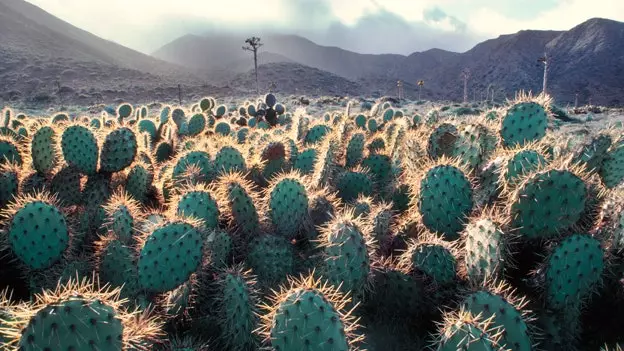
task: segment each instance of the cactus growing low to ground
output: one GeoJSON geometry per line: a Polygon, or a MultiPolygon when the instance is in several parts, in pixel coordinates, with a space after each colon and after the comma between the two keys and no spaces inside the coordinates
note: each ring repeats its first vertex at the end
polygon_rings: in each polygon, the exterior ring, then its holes
{"type": "Polygon", "coordinates": [[[483,115],[461,116],[470,106],[427,107],[406,101],[379,100],[375,106],[346,100],[344,106],[323,102],[304,108],[277,94],[229,102],[206,97],[188,106],[133,105],[128,101],[89,115],[64,112],[45,117],[26,116],[16,108],[3,110],[0,151],[0,350],[221,350],[230,351],[371,350],[592,350],[624,344],[624,336],[617,328],[624,309],[624,179],[622,127],[601,128],[575,133],[553,123],[550,97],[525,94],[495,110],[483,107],[483,115]]]}

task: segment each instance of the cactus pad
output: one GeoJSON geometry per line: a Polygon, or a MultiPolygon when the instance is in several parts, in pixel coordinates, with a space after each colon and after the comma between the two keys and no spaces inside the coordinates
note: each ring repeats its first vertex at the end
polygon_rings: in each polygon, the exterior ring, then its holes
{"type": "Polygon", "coordinates": [[[132,130],[128,128],[120,128],[113,131],[106,136],[101,152],[100,159],[100,170],[104,172],[117,172],[122,170],[132,164],[137,153],[137,141],[136,136],[132,130]]]}
{"type": "Polygon", "coordinates": [[[98,163],[98,146],[96,138],[88,128],[78,125],[73,125],[65,129],[62,135],[61,146],[62,152],[65,160],[70,166],[74,166],[83,173],[89,175],[95,173],[98,163]]]}
{"type": "Polygon", "coordinates": [[[30,144],[32,163],[33,168],[40,173],[47,174],[53,170],[57,163],[58,159],[55,141],[55,130],[49,126],[43,126],[34,133],[30,144]]]}
{"type": "Polygon", "coordinates": [[[293,246],[284,238],[272,235],[265,235],[256,238],[250,243],[250,247],[246,262],[257,276],[261,285],[265,287],[272,287],[282,283],[286,280],[287,276],[294,272],[294,260],[295,254],[293,246]]]}
{"type": "Polygon", "coordinates": [[[269,190],[269,217],[276,230],[277,233],[289,239],[294,238],[307,223],[309,201],[307,191],[304,185],[298,176],[292,176],[286,175],[276,180],[269,190]]]}
{"type": "Polygon", "coordinates": [[[542,105],[536,102],[519,102],[509,107],[502,120],[500,133],[504,146],[510,146],[523,145],[528,142],[539,140],[545,136],[548,123],[548,118],[546,110],[542,105]]]}

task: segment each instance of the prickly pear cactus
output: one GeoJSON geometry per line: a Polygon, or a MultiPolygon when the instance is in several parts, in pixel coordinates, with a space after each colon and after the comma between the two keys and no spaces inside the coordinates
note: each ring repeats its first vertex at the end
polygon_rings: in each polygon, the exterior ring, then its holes
{"type": "Polygon", "coordinates": [[[437,240],[427,240],[412,244],[402,258],[402,266],[409,270],[422,272],[436,283],[443,286],[455,283],[457,272],[457,262],[452,247],[437,240]]]}
{"type": "Polygon", "coordinates": [[[318,124],[310,128],[307,133],[305,137],[304,142],[309,145],[318,143],[322,141],[332,130],[326,125],[322,124],[318,124]]]}
{"type": "Polygon", "coordinates": [[[281,142],[271,142],[262,149],[261,159],[266,162],[263,171],[263,176],[267,179],[271,179],[275,175],[282,171],[286,165],[286,149],[285,145],[281,142]]]}
{"type": "Polygon", "coordinates": [[[294,249],[290,242],[284,238],[273,235],[264,235],[254,239],[250,244],[246,262],[256,275],[261,286],[266,288],[270,288],[278,285],[284,282],[288,276],[294,273],[294,262],[295,254],[294,249]]]}
{"type": "Polygon", "coordinates": [[[226,230],[214,229],[208,236],[206,240],[206,244],[209,250],[209,261],[212,267],[219,269],[225,268],[227,265],[232,254],[232,239],[226,230]]]}
{"type": "Polygon", "coordinates": [[[0,136],[0,164],[9,163],[14,163],[18,165],[22,165],[23,159],[18,149],[17,143],[8,137],[0,136]]]}
{"type": "Polygon", "coordinates": [[[138,277],[138,273],[133,249],[123,244],[119,239],[107,238],[98,242],[96,254],[97,262],[97,272],[102,282],[107,283],[114,287],[120,287],[122,291],[122,295],[126,297],[135,297],[139,292],[138,277]]]}
{"type": "Polygon", "coordinates": [[[442,123],[434,129],[429,136],[427,146],[427,153],[431,159],[436,159],[444,156],[451,157],[457,140],[459,137],[459,133],[455,125],[448,123],[442,123]]]}
{"type": "Polygon", "coordinates": [[[50,126],[42,126],[34,133],[30,142],[30,147],[32,163],[33,168],[38,172],[44,174],[49,174],[55,167],[58,161],[58,153],[55,139],[56,131],[50,126]]]}
{"type": "Polygon", "coordinates": [[[230,134],[231,130],[230,124],[226,122],[220,122],[216,124],[215,129],[215,133],[220,134],[224,136],[228,136],[230,134]]]}
{"type": "Polygon", "coordinates": [[[206,120],[205,116],[201,113],[198,113],[193,115],[190,119],[188,123],[188,134],[191,136],[196,136],[203,132],[205,127],[206,127],[206,120]]]}
{"type": "Polygon", "coordinates": [[[545,239],[550,238],[578,223],[582,218],[586,205],[588,194],[585,181],[571,170],[563,169],[547,169],[536,173],[523,180],[511,196],[509,210],[511,217],[511,226],[517,229],[517,233],[529,239],[545,239]]]}
{"type": "Polygon", "coordinates": [[[360,195],[367,196],[372,195],[374,189],[373,187],[374,183],[370,175],[364,170],[357,169],[343,172],[337,177],[335,186],[338,191],[338,195],[345,203],[354,200],[360,195]]]}
{"type": "Polygon", "coordinates": [[[152,184],[153,176],[147,165],[140,162],[130,166],[126,179],[125,188],[129,195],[136,200],[143,203],[147,200],[148,193],[152,184]]]}
{"type": "Polygon", "coordinates": [[[244,271],[240,266],[227,270],[220,275],[218,279],[219,290],[217,294],[219,322],[221,329],[221,340],[229,349],[238,350],[253,349],[258,342],[254,333],[258,325],[258,319],[256,315],[256,298],[254,288],[255,282],[249,271],[244,271]]]}
{"type": "Polygon", "coordinates": [[[174,154],[175,151],[173,147],[169,142],[164,141],[159,143],[158,143],[155,148],[154,155],[155,160],[160,163],[164,162],[172,158],[174,154]]]}
{"type": "Polygon", "coordinates": [[[301,281],[293,281],[289,289],[284,289],[273,298],[273,305],[267,308],[268,313],[262,317],[264,326],[262,331],[271,347],[276,350],[306,350],[315,351],[350,350],[355,347],[355,338],[353,332],[355,325],[351,316],[344,313],[341,309],[348,300],[332,288],[323,286],[312,278],[302,278],[301,281]]]}
{"type": "Polygon", "coordinates": [[[458,312],[446,314],[444,324],[439,332],[436,348],[437,351],[455,351],[459,350],[474,351],[503,351],[498,342],[498,338],[496,329],[491,328],[490,322],[463,310],[463,309],[458,312]]]}
{"type": "Polygon", "coordinates": [[[199,168],[200,175],[206,183],[214,178],[214,167],[207,152],[197,150],[195,151],[190,151],[179,156],[172,171],[173,178],[177,180],[182,177],[189,167],[194,166],[199,168]]]}
{"type": "Polygon", "coordinates": [[[345,157],[345,167],[353,167],[357,165],[362,161],[364,152],[365,138],[364,134],[360,133],[355,133],[357,134],[352,135],[348,142],[345,157]]]}
{"type": "Polygon", "coordinates": [[[529,101],[524,101],[513,104],[509,107],[502,119],[500,133],[504,145],[508,147],[517,145],[521,146],[528,142],[540,140],[546,135],[546,131],[548,124],[548,118],[546,108],[537,102],[529,101]]]}
{"type": "Polygon", "coordinates": [[[620,143],[615,145],[608,151],[600,169],[599,174],[604,185],[608,188],[614,188],[620,184],[624,178],[624,144],[620,143]]]}
{"type": "Polygon", "coordinates": [[[384,316],[393,318],[397,316],[411,320],[417,320],[425,310],[427,305],[427,293],[425,284],[422,280],[384,261],[383,265],[372,272],[371,287],[372,285],[372,296],[370,304],[374,311],[379,312],[384,316]]]}
{"type": "Polygon", "coordinates": [[[70,166],[74,166],[83,173],[89,175],[93,174],[97,171],[99,149],[97,141],[93,133],[86,127],[79,125],[74,125],[66,128],[62,133],[61,146],[64,159],[70,166]]]}
{"type": "Polygon", "coordinates": [[[314,167],[316,163],[318,157],[318,153],[317,149],[313,148],[309,148],[303,150],[299,153],[295,162],[292,168],[298,171],[305,175],[310,174],[314,171],[314,167]]]}
{"type": "Polygon", "coordinates": [[[608,156],[608,151],[612,144],[612,138],[607,134],[600,134],[592,139],[590,143],[583,146],[575,156],[574,161],[584,163],[586,167],[589,171],[599,171],[602,167],[604,159],[608,156]]]}
{"type": "Polygon", "coordinates": [[[171,291],[189,279],[192,273],[198,269],[202,261],[203,253],[203,242],[201,233],[196,227],[184,221],[178,220],[162,224],[154,229],[146,238],[140,252],[138,264],[139,285],[148,292],[160,293],[171,291]]]}
{"type": "Polygon", "coordinates": [[[502,336],[500,340],[500,344],[504,349],[508,349],[514,351],[530,351],[534,349],[534,345],[527,322],[527,312],[523,309],[526,304],[509,294],[500,294],[497,292],[491,292],[487,290],[481,290],[472,293],[465,297],[461,307],[473,315],[480,315],[483,320],[491,320],[491,328],[501,328],[502,336]]]}
{"type": "Polygon", "coordinates": [[[534,171],[542,166],[547,164],[547,161],[544,156],[537,151],[532,149],[526,149],[517,152],[507,160],[506,167],[503,168],[502,173],[506,182],[510,184],[516,183],[521,177],[534,171]]]}
{"type": "Polygon", "coordinates": [[[222,177],[218,179],[218,185],[216,195],[221,208],[225,216],[228,220],[230,227],[246,236],[250,236],[257,233],[260,226],[259,215],[256,206],[260,202],[255,198],[253,188],[251,183],[243,178],[243,174],[239,173],[233,173],[222,177]]]}
{"type": "Polygon", "coordinates": [[[486,216],[470,222],[466,227],[464,231],[465,253],[464,263],[468,280],[475,284],[479,284],[490,279],[496,279],[502,271],[505,260],[505,248],[504,235],[499,226],[495,221],[486,216]]]}
{"type": "Polygon", "coordinates": [[[122,192],[114,194],[105,206],[105,210],[107,214],[107,224],[114,236],[124,244],[126,245],[130,245],[134,243],[136,234],[135,227],[141,219],[137,217],[140,215],[140,210],[138,202],[130,198],[125,193],[122,192]]]}
{"type": "Polygon", "coordinates": [[[218,227],[220,211],[217,202],[206,187],[200,185],[182,191],[180,196],[175,199],[176,214],[180,216],[193,218],[201,221],[202,225],[205,230],[213,229],[218,227]]]}
{"type": "Polygon", "coordinates": [[[599,241],[591,236],[582,234],[575,234],[566,238],[556,247],[546,261],[545,274],[545,298],[549,308],[553,310],[564,311],[568,309],[578,309],[584,301],[595,291],[603,273],[605,264],[604,259],[604,252],[599,241]]]}
{"type": "Polygon", "coordinates": [[[375,182],[381,187],[388,185],[392,179],[392,162],[389,156],[384,154],[378,153],[380,154],[373,154],[369,155],[362,161],[361,165],[369,169],[374,178],[375,182]]]}
{"type": "Polygon", "coordinates": [[[59,210],[54,199],[44,193],[34,197],[20,198],[10,205],[7,216],[7,237],[10,250],[19,260],[23,264],[30,269],[39,270],[48,268],[61,259],[63,255],[70,246],[70,231],[64,215],[59,210]]]}
{"type": "Polygon", "coordinates": [[[457,238],[459,232],[463,229],[465,218],[471,211],[473,207],[473,192],[471,181],[461,169],[447,162],[443,161],[438,165],[428,168],[426,172],[421,178],[418,191],[417,200],[418,211],[422,217],[423,224],[431,231],[443,234],[446,239],[453,240],[457,238]]]}
{"type": "Polygon", "coordinates": [[[246,171],[246,166],[245,159],[241,153],[236,147],[230,146],[223,146],[217,153],[214,160],[214,166],[217,172],[224,173],[240,171],[246,171]]]}
{"type": "Polygon", "coordinates": [[[82,199],[81,188],[81,172],[75,167],[67,166],[60,169],[53,177],[50,184],[50,188],[53,193],[57,194],[59,200],[63,202],[66,206],[76,205],[81,203],[82,199]]]}
{"type": "Polygon", "coordinates": [[[307,227],[308,223],[308,208],[309,204],[308,193],[303,180],[297,173],[292,174],[287,174],[274,180],[267,193],[269,195],[268,214],[272,224],[275,227],[276,233],[289,239],[294,238],[299,232],[307,227]]]}
{"type": "Polygon", "coordinates": [[[345,293],[351,292],[355,298],[361,298],[369,277],[371,263],[368,251],[367,238],[370,234],[370,228],[362,221],[354,218],[353,213],[346,212],[339,215],[324,228],[320,235],[320,243],[325,257],[322,272],[322,277],[345,293]]]}
{"type": "Polygon", "coordinates": [[[100,170],[103,172],[118,172],[129,166],[134,161],[138,149],[136,136],[132,130],[124,127],[113,131],[107,135],[101,150],[100,159],[100,170]]]}
{"type": "Polygon", "coordinates": [[[19,191],[19,178],[21,170],[18,166],[10,164],[0,165],[0,208],[4,208],[9,202],[13,200],[14,196],[17,196],[19,191]]]}

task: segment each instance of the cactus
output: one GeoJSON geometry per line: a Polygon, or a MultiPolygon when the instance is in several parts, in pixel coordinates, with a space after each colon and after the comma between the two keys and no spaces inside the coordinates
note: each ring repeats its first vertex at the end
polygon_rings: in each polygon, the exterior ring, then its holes
{"type": "Polygon", "coordinates": [[[319,143],[331,132],[331,128],[324,124],[317,124],[312,127],[308,130],[304,140],[305,144],[309,145],[319,143]]]}
{"type": "Polygon", "coordinates": [[[162,163],[172,158],[175,152],[173,146],[168,142],[164,141],[159,143],[158,143],[156,147],[155,148],[154,155],[156,162],[162,163]]]}
{"type": "Polygon", "coordinates": [[[211,193],[213,190],[201,184],[197,185],[185,188],[180,191],[180,195],[174,198],[170,207],[176,210],[175,215],[197,219],[202,223],[202,228],[206,230],[218,228],[220,211],[216,201],[211,193]]]}
{"type": "Polygon", "coordinates": [[[583,146],[576,154],[574,160],[576,162],[581,162],[585,164],[588,171],[599,171],[602,167],[604,160],[608,155],[608,151],[612,144],[612,138],[607,134],[600,134],[592,139],[590,143],[583,146]]]}
{"type": "Polygon", "coordinates": [[[324,279],[346,293],[351,292],[355,298],[361,298],[368,283],[371,262],[368,251],[370,243],[371,228],[363,221],[356,217],[353,212],[345,211],[338,215],[324,227],[319,236],[319,247],[323,249],[324,259],[323,267],[321,273],[324,279]]]}
{"type": "Polygon", "coordinates": [[[126,301],[119,298],[119,290],[100,286],[84,279],[79,281],[73,280],[58,286],[53,290],[36,294],[31,302],[7,309],[12,322],[1,332],[9,341],[7,347],[23,350],[80,350],[86,347],[101,350],[122,350],[151,349],[151,345],[157,342],[161,333],[162,323],[154,316],[147,313],[142,314],[127,310],[123,305],[126,301]]]}
{"type": "Polygon", "coordinates": [[[215,132],[224,136],[228,136],[231,132],[231,128],[229,123],[225,122],[220,122],[216,124],[215,128],[215,132]]]}
{"type": "Polygon", "coordinates": [[[529,239],[545,239],[550,238],[578,224],[583,220],[587,205],[591,203],[586,181],[587,177],[583,173],[581,167],[569,167],[564,164],[552,164],[524,177],[514,192],[509,195],[508,206],[508,212],[511,217],[511,226],[518,229],[518,234],[529,239]]]}
{"type": "Polygon", "coordinates": [[[136,227],[138,223],[142,220],[139,204],[136,200],[129,198],[128,194],[123,191],[119,191],[112,195],[104,207],[107,219],[106,224],[116,239],[125,245],[131,245],[135,243],[136,227]]]}
{"type": "Polygon", "coordinates": [[[537,150],[530,148],[524,148],[516,152],[507,160],[506,164],[502,169],[501,175],[502,175],[504,182],[501,183],[512,185],[514,184],[525,175],[534,171],[542,166],[547,164],[546,158],[537,150]]]}
{"type": "Polygon", "coordinates": [[[401,257],[401,267],[407,271],[413,271],[422,272],[434,282],[441,286],[448,286],[454,284],[457,278],[457,265],[456,254],[457,250],[454,244],[449,243],[439,239],[435,235],[428,233],[422,233],[419,240],[413,242],[409,245],[408,249],[401,257]]]}
{"type": "Polygon", "coordinates": [[[132,130],[124,127],[115,130],[108,134],[106,137],[100,153],[100,171],[105,172],[117,172],[122,170],[132,164],[137,154],[138,145],[136,136],[132,130]]]}
{"type": "Polygon", "coordinates": [[[423,167],[423,174],[419,177],[420,181],[415,191],[418,211],[426,228],[431,231],[441,233],[447,240],[453,240],[457,238],[464,225],[464,217],[469,215],[473,207],[473,192],[471,180],[458,164],[442,158],[439,162],[428,167],[423,167]]]}
{"type": "Polygon", "coordinates": [[[203,255],[203,245],[202,234],[197,228],[198,223],[178,219],[163,223],[156,227],[144,238],[138,262],[138,273],[140,286],[148,292],[161,293],[173,290],[190,279],[192,273],[198,270],[201,264],[203,255]]]}
{"type": "Polygon", "coordinates": [[[209,97],[205,97],[201,99],[199,103],[199,106],[202,112],[205,112],[210,110],[215,107],[215,102],[213,98],[209,97]]]}
{"type": "Polygon", "coordinates": [[[506,252],[506,236],[510,236],[502,232],[500,223],[505,224],[505,220],[493,212],[485,210],[481,216],[470,220],[463,233],[464,241],[464,262],[467,278],[471,283],[476,284],[492,279],[496,279],[500,276],[503,269],[503,264],[507,261],[506,252]]]}
{"type": "Polygon", "coordinates": [[[390,184],[392,177],[392,163],[390,157],[385,154],[380,153],[376,154],[370,154],[362,161],[361,166],[368,168],[378,186],[382,188],[390,184]]]}
{"type": "Polygon", "coordinates": [[[17,198],[10,204],[5,214],[5,223],[7,230],[3,233],[6,237],[8,248],[19,260],[26,267],[33,270],[40,270],[48,268],[61,259],[70,246],[71,232],[64,215],[59,209],[56,198],[45,193],[17,198]]]}
{"type": "Polygon", "coordinates": [[[97,171],[99,149],[97,140],[92,131],[86,127],[79,125],[70,125],[63,131],[61,139],[61,146],[63,157],[68,164],[75,167],[82,173],[89,175],[93,174],[97,171]]]}
{"type": "Polygon", "coordinates": [[[212,267],[219,269],[225,268],[227,265],[232,254],[232,239],[228,233],[228,232],[218,229],[214,229],[208,236],[206,240],[206,244],[209,251],[209,261],[212,267]]]}
{"type": "Polygon", "coordinates": [[[81,185],[81,175],[79,170],[76,167],[66,166],[57,171],[57,172],[53,177],[51,181],[50,186],[52,193],[57,194],[58,199],[66,206],[77,205],[82,202],[81,185]]]}
{"type": "Polygon", "coordinates": [[[507,109],[501,121],[500,133],[503,144],[508,147],[517,145],[521,146],[530,141],[537,141],[541,139],[545,136],[548,123],[548,113],[545,107],[549,105],[549,99],[546,97],[533,98],[529,95],[525,95],[521,94],[507,109]]]}
{"type": "Polygon", "coordinates": [[[23,158],[20,152],[18,144],[11,138],[0,135],[0,164],[7,163],[14,163],[18,165],[22,165],[23,158]]]}
{"type": "Polygon", "coordinates": [[[190,119],[188,123],[188,134],[191,136],[196,136],[203,132],[205,127],[206,127],[206,118],[203,114],[199,113],[193,115],[190,119]]]}
{"type": "Polygon", "coordinates": [[[19,190],[20,174],[21,170],[18,166],[9,163],[0,165],[0,208],[4,208],[14,197],[18,195],[19,190]]]}
{"type": "Polygon", "coordinates": [[[113,236],[104,236],[96,244],[96,267],[100,280],[112,286],[120,288],[123,296],[131,298],[135,297],[139,294],[138,273],[134,253],[131,247],[127,246],[121,241],[113,236]]]}
{"type": "Polygon", "coordinates": [[[194,166],[198,167],[200,173],[199,175],[203,178],[206,183],[213,179],[214,175],[214,167],[207,152],[200,149],[198,150],[191,150],[179,155],[174,161],[174,166],[172,170],[172,177],[176,180],[180,180],[189,167],[194,166]]]}
{"type": "Polygon", "coordinates": [[[367,150],[371,154],[377,153],[379,151],[383,152],[386,148],[385,141],[384,137],[380,135],[373,135],[369,140],[366,146],[367,150]]]}
{"type": "Polygon", "coordinates": [[[523,299],[514,296],[514,292],[503,284],[498,284],[489,289],[479,290],[471,293],[465,297],[461,305],[465,310],[475,315],[479,315],[486,320],[491,320],[491,328],[500,328],[502,334],[499,343],[504,349],[508,349],[512,351],[532,351],[535,347],[535,343],[532,339],[530,326],[528,323],[532,318],[525,309],[527,302],[523,299]]]}
{"type": "Polygon", "coordinates": [[[261,286],[265,288],[271,288],[284,282],[288,276],[294,272],[294,268],[295,254],[293,246],[284,238],[273,235],[263,235],[254,239],[249,245],[249,252],[246,259],[246,262],[256,275],[261,286]]]}
{"type": "Polygon", "coordinates": [[[314,351],[347,350],[355,349],[361,338],[356,336],[354,332],[357,326],[352,315],[342,310],[350,300],[330,286],[323,285],[312,277],[303,278],[296,280],[291,280],[289,287],[283,288],[271,298],[272,304],[262,305],[267,314],[262,315],[263,325],[261,332],[265,337],[266,342],[275,350],[307,350],[314,351]]]}
{"type": "Polygon", "coordinates": [[[33,135],[30,141],[30,154],[32,166],[37,172],[44,174],[50,174],[57,164],[58,162],[58,152],[55,140],[56,133],[57,133],[53,127],[48,125],[40,126],[33,135]]]}
{"type": "Polygon", "coordinates": [[[309,148],[300,151],[297,156],[297,158],[293,166],[294,170],[298,171],[305,175],[311,174],[314,170],[314,167],[316,163],[318,155],[317,149],[313,148],[309,148]]]}
{"type": "Polygon", "coordinates": [[[239,232],[246,236],[250,236],[257,233],[260,226],[259,215],[256,206],[259,202],[256,196],[251,182],[247,181],[241,173],[229,173],[218,178],[215,195],[226,219],[229,225],[234,231],[239,232]]]}
{"type": "Polygon", "coordinates": [[[471,313],[461,309],[461,311],[445,314],[443,323],[436,342],[436,351],[454,351],[458,350],[477,351],[501,351],[505,350],[499,344],[500,337],[496,329],[492,328],[491,319],[485,319],[480,316],[476,316],[471,313]]]}
{"type": "Polygon", "coordinates": [[[356,133],[351,136],[347,145],[345,157],[345,167],[353,167],[357,165],[362,161],[363,157],[364,150],[365,138],[364,134],[360,133],[356,133]]]}
{"type": "Polygon", "coordinates": [[[275,178],[267,190],[268,206],[266,211],[276,231],[276,233],[289,239],[293,239],[300,231],[308,229],[309,223],[309,219],[308,208],[309,204],[308,191],[306,188],[306,181],[297,172],[284,174],[275,178]]]}
{"type": "Polygon", "coordinates": [[[455,125],[448,123],[443,123],[434,128],[434,129],[429,136],[427,146],[427,153],[429,157],[435,160],[443,156],[452,157],[456,141],[459,137],[459,133],[455,125]]]}
{"type": "Polygon", "coordinates": [[[175,108],[171,110],[170,115],[172,120],[175,124],[177,128],[179,131],[183,129],[185,124],[186,125],[188,124],[186,114],[184,110],[180,108],[175,108]]]}
{"type": "MultiPolygon", "coordinates": [[[[329,192],[328,188],[320,188],[310,194],[309,199],[309,214],[313,224],[316,227],[322,226],[331,220],[337,211],[341,207],[341,203],[337,199],[334,193],[329,192]]],[[[309,234],[315,234],[314,232],[309,234]]]]}
{"type": "Polygon", "coordinates": [[[338,196],[345,202],[349,202],[356,199],[359,195],[368,196],[373,195],[374,185],[371,175],[366,170],[358,168],[355,169],[342,172],[336,177],[335,186],[338,191],[338,196]]]}
{"type": "Polygon", "coordinates": [[[126,178],[125,189],[130,196],[141,203],[145,203],[153,181],[153,175],[148,166],[141,162],[137,162],[129,167],[126,178]]]}
{"type": "Polygon", "coordinates": [[[225,145],[219,149],[215,156],[214,163],[214,167],[218,173],[224,173],[240,171],[246,171],[246,166],[245,159],[239,150],[234,146],[229,145],[225,145]]]}
{"type": "Polygon", "coordinates": [[[624,178],[624,143],[615,143],[606,154],[606,156],[599,171],[600,177],[604,185],[608,188],[614,188],[620,184],[624,178]]]}
{"type": "Polygon", "coordinates": [[[138,129],[139,133],[143,133],[147,132],[150,136],[151,140],[155,140],[158,136],[158,132],[157,128],[155,124],[152,120],[146,119],[141,119],[138,123],[138,129]]]}
{"type": "Polygon", "coordinates": [[[568,237],[556,246],[546,261],[544,272],[545,278],[545,298],[548,308],[557,311],[564,311],[579,309],[587,298],[596,291],[605,267],[604,252],[599,241],[591,236],[583,234],[575,234],[568,237]]]}
{"type": "Polygon", "coordinates": [[[256,294],[254,286],[256,282],[250,271],[245,271],[240,265],[226,270],[217,277],[218,290],[216,298],[217,302],[217,310],[218,320],[221,327],[221,339],[222,343],[232,350],[241,350],[252,349],[259,343],[253,331],[257,329],[258,324],[256,294]]]}
{"type": "Polygon", "coordinates": [[[283,142],[276,141],[268,144],[262,149],[261,160],[266,161],[263,171],[263,176],[267,179],[271,179],[275,175],[283,171],[286,165],[287,157],[286,148],[283,142]]]}
{"type": "Polygon", "coordinates": [[[372,118],[367,120],[367,129],[371,134],[377,132],[379,127],[376,119],[372,118]]]}
{"type": "Polygon", "coordinates": [[[64,113],[58,113],[52,117],[52,124],[58,125],[67,123],[70,120],[68,115],[64,113]]]}

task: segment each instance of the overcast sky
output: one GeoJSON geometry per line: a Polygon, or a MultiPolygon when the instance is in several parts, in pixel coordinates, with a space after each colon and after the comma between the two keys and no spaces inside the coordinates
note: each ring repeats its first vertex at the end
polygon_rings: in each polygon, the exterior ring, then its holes
{"type": "Polygon", "coordinates": [[[624,21],[624,0],[223,0],[27,0],[58,17],[94,34],[148,54],[185,33],[202,34],[212,32],[235,32],[247,35],[271,32],[302,35],[320,44],[336,46],[363,53],[398,53],[403,54],[435,48],[461,52],[466,51],[480,41],[525,29],[543,29],[566,30],[592,17],[600,17],[624,21]]]}

